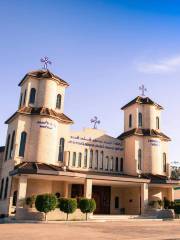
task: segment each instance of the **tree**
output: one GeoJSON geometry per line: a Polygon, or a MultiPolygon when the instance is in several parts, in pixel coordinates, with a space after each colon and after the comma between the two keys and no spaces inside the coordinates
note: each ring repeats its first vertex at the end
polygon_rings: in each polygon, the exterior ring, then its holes
{"type": "Polygon", "coordinates": [[[169,200],[166,198],[164,198],[164,209],[169,209],[171,204],[170,200],[169,200]]]}
{"type": "Polygon", "coordinates": [[[86,214],[86,221],[87,219],[88,213],[91,213],[95,211],[96,207],[96,203],[94,199],[92,199],[82,198],[79,203],[79,207],[81,211],[82,212],[86,214]]]}
{"type": "Polygon", "coordinates": [[[180,202],[176,201],[175,200],[174,208],[175,214],[179,215],[178,216],[179,218],[180,214],[180,202]]]}
{"type": "Polygon", "coordinates": [[[180,179],[180,167],[176,166],[171,166],[171,178],[176,179],[180,179]]]}
{"type": "Polygon", "coordinates": [[[57,205],[57,199],[55,195],[53,194],[41,194],[43,195],[38,195],[36,198],[35,205],[36,209],[40,212],[43,212],[45,215],[45,220],[47,220],[47,213],[53,210],[55,210],[55,209],[57,205]]]}
{"type": "Polygon", "coordinates": [[[31,196],[26,198],[26,205],[27,205],[31,208],[33,208],[36,200],[36,196],[34,195],[31,196]]]}
{"type": "Polygon", "coordinates": [[[59,203],[59,207],[61,211],[67,214],[67,219],[65,220],[68,220],[68,217],[70,213],[74,213],[77,208],[77,200],[72,198],[60,198],[59,203]]]}

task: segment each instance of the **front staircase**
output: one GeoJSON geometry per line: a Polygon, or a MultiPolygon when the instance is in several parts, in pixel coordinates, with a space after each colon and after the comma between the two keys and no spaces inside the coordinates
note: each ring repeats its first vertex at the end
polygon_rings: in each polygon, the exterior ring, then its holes
{"type": "Polygon", "coordinates": [[[125,220],[132,219],[136,219],[140,217],[139,215],[91,215],[90,218],[91,220],[106,221],[116,221],[125,220]]]}

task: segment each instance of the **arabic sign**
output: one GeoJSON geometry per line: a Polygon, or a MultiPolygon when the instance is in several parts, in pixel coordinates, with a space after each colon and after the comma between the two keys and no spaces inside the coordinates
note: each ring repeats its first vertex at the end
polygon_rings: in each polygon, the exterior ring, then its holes
{"type": "Polygon", "coordinates": [[[109,142],[96,139],[86,137],[72,136],[71,137],[71,141],[70,139],[69,143],[74,144],[82,145],[83,146],[94,147],[99,148],[112,150],[119,151],[123,151],[124,149],[121,143],[119,142],[109,142]]]}
{"type": "Polygon", "coordinates": [[[37,123],[40,127],[41,128],[46,128],[51,130],[56,129],[56,125],[55,124],[50,122],[46,120],[47,121],[37,121],[37,123]]]}
{"type": "Polygon", "coordinates": [[[160,146],[160,141],[151,139],[149,139],[148,142],[151,143],[152,146],[160,146]]]}

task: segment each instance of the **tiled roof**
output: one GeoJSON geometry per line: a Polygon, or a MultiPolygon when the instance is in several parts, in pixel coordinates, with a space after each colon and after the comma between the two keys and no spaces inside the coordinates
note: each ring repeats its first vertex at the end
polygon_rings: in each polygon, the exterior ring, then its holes
{"type": "Polygon", "coordinates": [[[61,167],[50,164],[41,163],[35,162],[24,162],[22,163],[21,163],[15,166],[13,171],[10,172],[10,175],[14,175],[22,173],[23,174],[37,174],[38,172],[38,170],[53,171],[62,171],[62,168],[61,167]]]}
{"type": "MultiPolygon", "coordinates": [[[[15,166],[13,170],[10,173],[11,177],[12,175],[23,174],[39,174],[56,175],[60,171],[65,171],[59,166],[54,166],[56,165],[42,163],[36,162],[24,162],[15,166]],[[43,170],[40,173],[39,170],[43,170]],[[43,172],[43,171],[47,171],[45,172],[43,172]],[[49,171],[50,171],[49,174],[48,171],[49,171]],[[53,170],[54,173],[52,173],[53,170]]],[[[104,176],[115,177],[130,178],[139,179],[139,177],[137,176],[129,175],[120,173],[106,172],[108,173],[102,172],[87,171],[69,170],[69,169],[65,172],[77,173],[90,175],[95,176],[104,176]]],[[[145,179],[147,179],[147,177],[143,178],[145,179]]],[[[142,180],[143,177],[141,177],[142,180]]]]}
{"type": "Polygon", "coordinates": [[[0,149],[0,153],[5,151],[5,146],[1,146],[0,149]]]}
{"type": "Polygon", "coordinates": [[[23,107],[21,108],[16,112],[7,120],[6,121],[5,123],[8,124],[9,121],[17,114],[33,115],[37,115],[50,117],[56,119],[61,122],[69,124],[72,124],[73,122],[72,120],[63,113],[59,113],[51,109],[43,107],[35,108],[36,107],[32,107],[28,106],[30,107],[23,107]]]}
{"type": "MultiPolygon", "coordinates": [[[[50,164],[43,163],[37,162],[22,162],[14,167],[14,170],[10,171],[10,176],[13,176],[19,174],[33,174],[54,175],[58,176],[59,174],[57,173],[61,172],[65,172],[64,171],[62,167],[50,164]]],[[[126,174],[116,173],[110,173],[87,171],[67,170],[66,172],[85,174],[90,175],[95,177],[98,176],[104,176],[126,178],[131,178],[145,180],[150,180],[150,183],[163,184],[171,183],[171,180],[175,183],[179,183],[179,181],[172,179],[169,179],[167,176],[151,174],[150,173],[142,174],[139,176],[135,176],[126,174]]]]}
{"type": "Polygon", "coordinates": [[[167,141],[171,141],[171,139],[167,136],[161,132],[157,131],[153,129],[147,129],[135,128],[133,129],[123,133],[119,136],[118,135],[118,139],[122,140],[126,138],[127,137],[134,135],[139,136],[148,136],[160,138],[167,141]]]}
{"type": "Polygon", "coordinates": [[[145,174],[141,174],[142,177],[146,178],[151,180],[151,183],[165,183],[169,180],[167,176],[155,174],[147,173],[145,174]]]}
{"type": "Polygon", "coordinates": [[[28,76],[39,79],[49,79],[49,78],[59,81],[59,83],[60,83],[65,86],[69,86],[69,84],[65,81],[59,77],[48,70],[38,70],[36,71],[32,71],[26,74],[19,84],[20,87],[25,80],[27,76],[28,76]]]}
{"type": "Polygon", "coordinates": [[[88,172],[81,170],[71,170],[73,169],[67,171],[79,173],[84,173],[89,175],[100,176],[106,176],[119,177],[128,178],[132,178],[139,179],[139,177],[137,176],[126,174],[118,172],[104,172],[90,171],[86,171],[88,172]]]}
{"type": "Polygon", "coordinates": [[[156,106],[158,108],[163,110],[163,107],[156,103],[152,100],[150,98],[146,97],[145,98],[140,96],[137,96],[137,97],[125,105],[121,108],[123,110],[128,107],[136,103],[141,104],[147,104],[156,106]]]}

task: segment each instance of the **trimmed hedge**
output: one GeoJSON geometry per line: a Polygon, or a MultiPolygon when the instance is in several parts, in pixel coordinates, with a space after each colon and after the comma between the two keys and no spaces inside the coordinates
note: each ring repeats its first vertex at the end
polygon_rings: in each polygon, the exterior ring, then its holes
{"type": "Polygon", "coordinates": [[[175,214],[180,215],[180,202],[176,201],[175,200],[174,208],[175,214]]]}
{"type": "Polygon", "coordinates": [[[81,211],[81,212],[86,214],[86,221],[87,219],[88,213],[91,213],[95,211],[96,207],[96,203],[94,199],[91,199],[84,198],[80,199],[79,203],[79,207],[81,211]]]}
{"type": "Polygon", "coordinates": [[[26,205],[27,205],[31,208],[33,208],[35,204],[36,198],[36,196],[34,195],[31,196],[26,198],[26,205]]]}
{"type": "Polygon", "coordinates": [[[55,209],[57,205],[57,199],[55,195],[53,194],[44,194],[40,195],[37,195],[36,199],[35,204],[36,209],[40,212],[43,212],[45,215],[45,220],[47,220],[47,213],[53,210],[55,210],[55,209]]]}
{"type": "Polygon", "coordinates": [[[76,211],[77,207],[77,200],[72,198],[60,198],[59,201],[59,207],[61,211],[67,214],[67,219],[68,221],[68,217],[70,213],[74,213],[76,211]]]}

